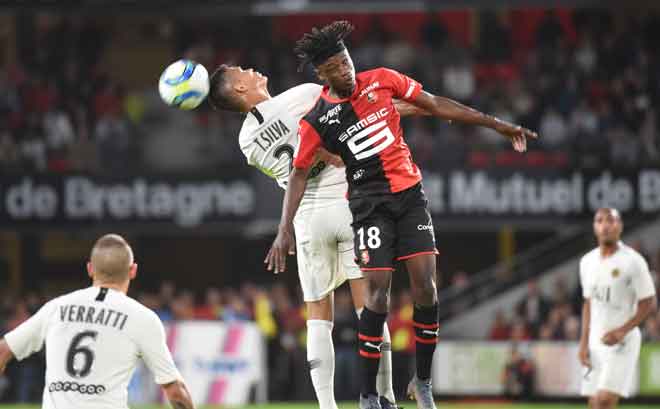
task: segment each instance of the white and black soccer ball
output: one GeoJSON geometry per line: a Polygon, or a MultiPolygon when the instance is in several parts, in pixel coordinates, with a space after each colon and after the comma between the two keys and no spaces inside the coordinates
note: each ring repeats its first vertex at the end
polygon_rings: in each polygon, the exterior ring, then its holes
{"type": "Polygon", "coordinates": [[[201,104],[208,94],[209,90],[209,77],[208,72],[204,66],[191,60],[182,59],[173,63],[166,68],[160,76],[158,88],[162,100],[168,105],[185,110],[192,110],[201,104]]]}

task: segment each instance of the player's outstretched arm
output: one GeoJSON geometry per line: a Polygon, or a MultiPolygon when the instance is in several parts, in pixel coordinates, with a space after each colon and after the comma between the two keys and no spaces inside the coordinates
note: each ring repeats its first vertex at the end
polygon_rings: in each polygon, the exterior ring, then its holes
{"type": "Polygon", "coordinates": [[[162,388],[169,401],[174,409],[194,409],[193,402],[184,382],[180,381],[176,381],[162,386],[162,388]]]}
{"type": "Polygon", "coordinates": [[[412,103],[416,106],[431,113],[431,115],[450,121],[454,121],[491,128],[509,139],[512,143],[515,150],[523,153],[526,149],[526,142],[528,138],[536,138],[539,136],[534,132],[521,126],[512,124],[464,105],[452,99],[434,95],[424,91],[422,91],[412,103]]]}
{"type": "Polygon", "coordinates": [[[398,112],[401,117],[414,116],[429,116],[432,114],[426,110],[414,105],[407,102],[396,99],[393,99],[393,104],[395,108],[398,112]]]}
{"type": "Polygon", "coordinates": [[[6,341],[3,338],[0,342],[0,374],[4,372],[6,366],[14,357],[14,356],[6,341]]]}
{"type": "Polygon", "coordinates": [[[581,334],[579,346],[579,359],[581,364],[587,368],[591,368],[591,364],[589,354],[589,341],[590,321],[590,317],[591,313],[590,308],[591,304],[589,299],[585,299],[583,303],[582,313],[582,317],[581,334]]]}
{"type": "Polygon", "coordinates": [[[286,259],[287,255],[295,254],[295,243],[293,237],[293,220],[301,202],[307,183],[307,177],[311,168],[300,168],[294,167],[290,173],[283,203],[282,213],[277,235],[264,261],[267,265],[267,269],[276,273],[285,271],[286,267],[286,259]]]}

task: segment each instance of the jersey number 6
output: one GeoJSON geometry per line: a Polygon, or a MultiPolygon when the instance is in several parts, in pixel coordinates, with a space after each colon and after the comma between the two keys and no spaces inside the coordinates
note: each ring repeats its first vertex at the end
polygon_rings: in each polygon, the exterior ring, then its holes
{"type": "Polygon", "coordinates": [[[387,121],[382,121],[370,126],[356,134],[347,141],[347,145],[357,160],[366,159],[379,153],[388,147],[395,141],[395,137],[387,125],[387,121]]]}
{"type": "Polygon", "coordinates": [[[89,375],[95,356],[93,351],[87,346],[79,346],[84,339],[89,338],[95,340],[99,332],[93,331],[83,331],[85,332],[78,333],[72,340],[67,353],[66,362],[67,373],[75,378],[82,378],[89,375]],[[76,356],[82,356],[83,364],[77,368],[75,365],[76,361],[76,356]]]}

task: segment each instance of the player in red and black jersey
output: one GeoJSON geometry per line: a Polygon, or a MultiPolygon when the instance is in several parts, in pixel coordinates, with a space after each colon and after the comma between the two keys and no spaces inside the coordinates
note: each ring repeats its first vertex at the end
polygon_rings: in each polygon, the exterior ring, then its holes
{"type": "Polygon", "coordinates": [[[430,370],[438,334],[438,304],[435,280],[436,254],[433,225],[421,183],[421,175],[402,136],[399,116],[392,104],[392,98],[404,100],[439,118],[492,128],[512,141],[514,149],[521,152],[526,150],[526,138],[537,138],[534,132],[487,115],[452,100],[425,92],[418,82],[393,70],[381,68],[356,74],[351,58],[342,40],[354,29],[348,22],[340,21],[319,29],[315,28],[298,41],[296,49],[304,64],[313,63],[319,78],[327,84],[315,106],[300,122],[300,140],[285,196],[282,217],[278,234],[266,259],[269,267],[283,272],[287,254],[293,246],[292,222],[303,194],[308,172],[317,149],[322,146],[341,157],[345,164],[349,190],[348,195],[355,235],[355,256],[368,281],[368,294],[359,324],[359,347],[362,381],[360,403],[361,409],[379,409],[376,382],[383,326],[389,307],[389,293],[394,261],[404,261],[408,270],[415,303],[413,318],[415,329],[417,372],[409,387],[409,392],[417,401],[417,408],[435,409],[431,388],[430,370]]]}

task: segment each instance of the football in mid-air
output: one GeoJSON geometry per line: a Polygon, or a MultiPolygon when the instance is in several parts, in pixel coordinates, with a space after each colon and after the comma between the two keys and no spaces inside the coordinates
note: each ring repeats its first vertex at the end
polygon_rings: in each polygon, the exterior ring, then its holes
{"type": "Polygon", "coordinates": [[[161,75],[159,81],[159,92],[162,99],[166,104],[185,110],[192,110],[201,104],[206,97],[209,91],[209,78],[207,70],[203,65],[187,59],[182,59],[173,63],[166,68],[161,75]]]}

